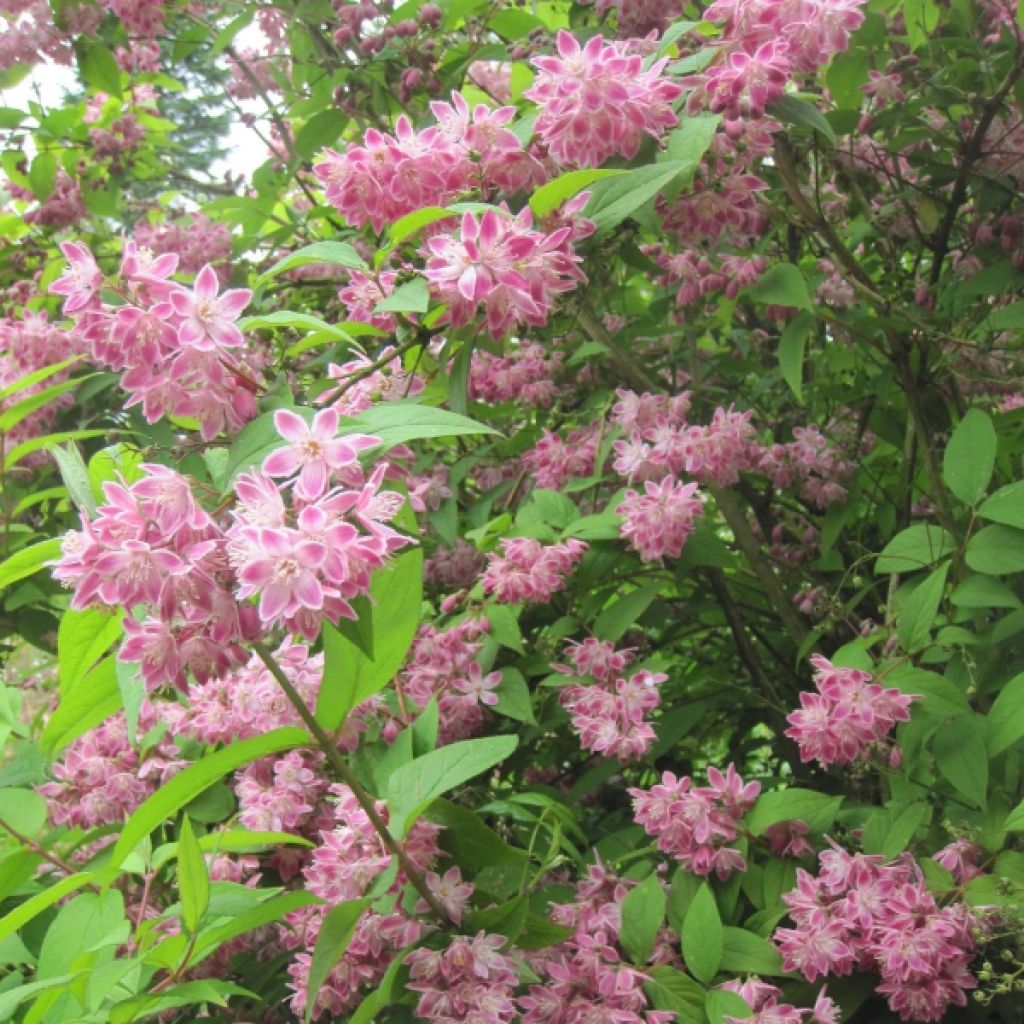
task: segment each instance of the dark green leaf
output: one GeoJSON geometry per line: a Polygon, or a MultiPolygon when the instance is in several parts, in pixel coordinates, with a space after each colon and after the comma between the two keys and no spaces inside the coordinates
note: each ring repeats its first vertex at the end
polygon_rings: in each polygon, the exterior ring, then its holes
{"type": "Polygon", "coordinates": [[[368,898],[337,904],[326,915],[319,931],[309,970],[307,989],[307,999],[304,1020],[309,1024],[321,986],[346,950],[361,916],[372,901],[368,898]]]}
{"type": "Polygon", "coordinates": [[[971,408],[965,415],[954,431],[945,450],[943,462],[943,480],[952,493],[967,505],[974,506],[985,496],[994,468],[997,445],[997,436],[990,417],[979,409],[971,408]]]}
{"type": "Polygon", "coordinates": [[[714,895],[706,881],[701,886],[691,902],[684,919],[681,934],[683,956],[688,968],[697,979],[705,984],[710,984],[718,970],[721,960],[724,943],[724,931],[714,895]]]}
{"type": "Polygon", "coordinates": [[[666,897],[662,884],[655,873],[651,873],[641,882],[627,893],[621,904],[621,927],[619,935],[620,943],[635,964],[644,965],[650,960],[657,935],[664,922],[666,907],[666,897]]]}
{"type": "Polygon", "coordinates": [[[798,267],[790,263],[781,263],[771,266],[748,290],[749,296],[758,302],[803,310],[811,310],[812,306],[810,294],[806,279],[798,267]]]}

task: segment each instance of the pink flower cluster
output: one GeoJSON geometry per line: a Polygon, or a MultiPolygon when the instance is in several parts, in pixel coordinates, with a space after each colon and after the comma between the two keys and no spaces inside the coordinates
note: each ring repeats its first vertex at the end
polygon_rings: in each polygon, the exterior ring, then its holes
{"type": "Polygon", "coordinates": [[[644,37],[653,31],[660,35],[668,25],[682,17],[684,5],[681,0],[597,0],[595,7],[597,14],[603,16],[615,10],[620,37],[644,37]]]}
{"type": "MultiPolygon", "coordinates": [[[[53,824],[88,829],[103,825],[121,825],[129,814],[184,765],[170,739],[164,738],[142,758],[137,748],[129,741],[127,723],[123,713],[119,713],[87,732],[68,746],[61,761],[51,768],[53,780],[39,785],[36,790],[46,799],[49,817],[53,824]]],[[[144,703],[139,720],[139,734],[143,733],[157,723],[150,705],[144,703]]]]}
{"type": "Polygon", "coordinates": [[[704,500],[695,483],[683,484],[666,476],[660,483],[646,482],[644,495],[631,489],[627,490],[624,500],[616,506],[615,513],[623,518],[619,533],[639,555],[643,562],[655,561],[665,556],[676,558],[681,554],[682,549],[693,530],[696,520],[703,514],[704,500]]]}
{"type": "Polygon", "coordinates": [[[329,785],[321,767],[323,757],[322,753],[292,750],[280,758],[262,758],[245,766],[235,777],[234,789],[239,802],[239,821],[244,827],[253,831],[299,831],[316,810],[329,785]]]}
{"type": "Polygon", "coordinates": [[[664,772],[661,783],[648,790],[636,788],[628,790],[634,801],[635,819],[655,840],[659,849],[677,860],[685,869],[698,875],[707,876],[714,872],[723,880],[733,872],[746,870],[746,861],[741,852],[730,844],[736,841],[740,820],[752,808],[761,788],[758,782],[745,783],[730,763],[725,776],[714,766],[707,768],[708,786],[695,788],[689,776],[678,778],[670,772],[664,772]]]}
{"type": "Polygon", "coordinates": [[[816,760],[825,766],[850,764],[865,757],[873,746],[882,742],[898,722],[910,721],[909,707],[920,695],[906,694],[894,688],[886,688],[875,682],[870,672],[835,666],[819,653],[811,657],[817,693],[804,692],[800,694],[801,708],[786,717],[791,727],[784,733],[799,744],[801,761],[816,760]]]}
{"type": "Polygon", "coordinates": [[[792,3],[778,3],[773,0],[716,0],[705,11],[704,20],[725,24],[721,46],[722,56],[707,70],[686,79],[682,85],[692,88],[687,101],[687,112],[694,113],[705,107],[728,118],[762,117],[767,106],[782,97],[788,82],[797,74],[813,72],[828,62],[834,54],[847,48],[850,36],[863,21],[862,0],[798,0],[792,3]]]}
{"type": "Polygon", "coordinates": [[[482,304],[490,334],[497,340],[522,323],[544,327],[557,296],[571,290],[586,280],[570,242],[573,228],[566,226],[547,233],[533,229],[529,207],[516,216],[491,208],[479,217],[470,211],[463,214],[458,232],[440,232],[428,240],[425,247],[426,265],[424,273],[438,300],[447,305],[447,319],[455,327],[473,322],[482,304]]]}
{"type": "Polygon", "coordinates": [[[486,558],[475,546],[462,538],[457,538],[454,547],[438,547],[424,563],[424,582],[450,590],[470,588],[486,565],[486,558]]]}
{"type": "Polygon", "coordinates": [[[349,319],[368,324],[386,332],[394,332],[398,326],[397,317],[391,313],[374,313],[375,306],[394,291],[399,273],[394,270],[384,270],[373,276],[351,268],[347,272],[349,281],[338,293],[338,299],[345,305],[349,319]]]}
{"type": "Polygon", "coordinates": [[[926,886],[919,868],[909,855],[888,864],[883,857],[849,853],[834,845],[820,855],[818,876],[798,868],[796,888],[783,897],[796,928],[777,928],[773,939],[783,955],[786,971],[800,971],[809,982],[823,975],[844,976],[855,970],[877,971],[882,979],[876,990],[888,998],[890,1008],[906,1021],[936,1022],[942,1019],[950,1005],[966,1006],[966,992],[978,984],[968,969],[975,952],[974,932],[979,923],[965,903],[956,902],[940,907],[926,886]]]}
{"type": "Polygon", "coordinates": [[[626,677],[623,670],[633,659],[633,650],[616,650],[613,644],[588,638],[581,643],[571,643],[566,653],[571,666],[551,666],[571,676],[589,676],[593,682],[574,682],[560,690],[559,700],[569,713],[572,726],[583,748],[607,757],[615,757],[624,764],[646,754],[656,738],[655,731],[646,717],[660,705],[659,685],[669,678],[666,674],[640,670],[626,677]]]}
{"type": "Polygon", "coordinates": [[[228,559],[238,578],[238,599],[259,596],[259,616],[265,628],[279,623],[313,641],[318,634],[322,617],[336,623],[341,617],[357,618],[349,601],[369,589],[371,573],[411,540],[388,525],[404,504],[401,494],[381,489],[388,464],[382,462],[367,479],[358,462],[359,453],[379,443],[379,438],[357,433],[338,438],[339,413],[333,407],[316,413],[310,425],[292,410],[277,410],[274,424],[287,445],[266,456],[261,471],[240,476],[234,485],[239,501],[233,511],[234,522],[226,532],[228,559]],[[283,495],[291,486],[292,509],[287,508],[283,495]]]}
{"type": "Polygon", "coordinates": [[[557,56],[540,56],[531,61],[538,72],[532,86],[523,94],[540,108],[534,128],[553,158],[560,166],[597,167],[616,154],[633,159],[646,135],[659,139],[665,131],[679,123],[671,105],[682,93],[681,87],[661,75],[668,61],[664,57],[645,69],[643,55],[629,50],[629,45],[594,36],[582,47],[568,31],[559,31],[556,41],[557,56]]]}
{"type": "Polygon", "coordinates": [[[782,1001],[783,993],[781,989],[756,977],[751,977],[744,981],[735,980],[724,983],[721,988],[735,993],[742,998],[753,1012],[753,1016],[739,1017],[727,1015],[723,1018],[726,1024],[816,1024],[839,1024],[841,1009],[828,995],[824,987],[819,991],[813,1008],[800,1008],[782,1001]]]}
{"type": "Polygon", "coordinates": [[[69,532],[62,542],[62,557],[55,563],[54,578],[75,589],[70,606],[76,610],[95,605],[117,608],[144,608],[152,613],[140,621],[128,614],[124,619],[125,639],[118,657],[123,661],[139,663],[147,689],[168,684],[184,688],[186,670],[202,681],[219,675],[246,659],[239,641],[256,637],[259,631],[255,609],[239,607],[232,592],[233,581],[225,555],[222,531],[195,501],[188,479],[162,465],[142,464],[142,479],[130,485],[109,481],[102,484],[106,501],[91,518],[83,513],[82,530],[69,532]]]}
{"type": "Polygon", "coordinates": [[[777,444],[766,447],[757,467],[769,476],[776,487],[780,489],[792,487],[799,484],[801,497],[821,509],[845,498],[847,492],[841,481],[852,475],[853,467],[837,447],[824,437],[818,427],[812,424],[806,427],[795,427],[793,431],[794,441],[787,444],[777,444]]]}
{"type": "Polygon", "coordinates": [[[487,567],[482,577],[484,594],[493,594],[498,603],[547,602],[553,593],[564,589],[567,577],[578,563],[590,545],[585,542],[574,539],[546,546],[531,538],[513,538],[501,540],[501,554],[489,554],[487,567]]]}
{"type": "Polygon", "coordinates": [[[337,383],[319,394],[315,404],[328,404],[343,416],[353,416],[369,408],[378,401],[400,400],[418,395],[425,387],[423,379],[405,369],[399,356],[386,360],[392,348],[386,346],[375,359],[361,354],[343,364],[328,363],[327,377],[337,383]],[[383,364],[374,369],[370,368],[383,360],[383,364]]]}
{"type": "Polygon", "coordinates": [[[494,691],[501,679],[499,672],[483,673],[475,659],[482,646],[480,638],[486,634],[487,620],[468,618],[445,630],[429,625],[422,626],[413,644],[397,684],[401,694],[410,699],[422,710],[436,697],[439,714],[439,742],[445,744],[470,737],[478,731],[484,720],[486,708],[497,703],[498,697],[494,691]]]}
{"type": "Polygon", "coordinates": [[[148,250],[157,256],[172,254],[178,256],[178,271],[189,274],[198,272],[205,264],[218,264],[231,256],[231,235],[226,224],[214,221],[205,215],[196,213],[186,217],[155,224],[137,223],[133,233],[134,240],[139,248],[148,250]]]}
{"type": "MultiPolygon", "coordinates": [[[[48,322],[46,313],[34,313],[26,309],[21,320],[0,320],[0,391],[11,387],[28,374],[84,352],[86,346],[76,335],[48,322]]],[[[6,459],[10,460],[13,452],[23,442],[46,435],[59,412],[74,401],[70,395],[58,395],[27,414],[5,432],[4,447],[6,459]]],[[[0,399],[0,412],[67,379],[75,367],[70,367],[50,375],[32,386],[16,388],[8,397],[0,399]]],[[[42,451],[26,455],[26,465],[31,466],[50,460],[49,453],[42,451]]]]}
{"type": "Polygon", "coordinates": [[[343,152],[327,149],[313,170],[324,186],[326,198],[355,228],[370,223],[375,231],[424,206],[446,206],[461,194],[475,190],[511,192],[544,181],[544,170],[506,126],[516,114],[514,106],[491,108],[482,103],[471,109],[460,93],[452,93],[452,104],[435,101],[430,104],[437,123],[417,132],[404,114],[397,119],[394,137],[372,128],[365,133],[362,146],[350,146],[343,152]]]}
{"type": "MultiPolygon", "coordinates": [[[[553,1021],[582,1022],[613,1021],[617,1024],[669,1024],[677,1015],[652,1009],[644,987],[647,975],[628,963],[620,948],[619,937],[622,921],[622,903],[635,881],[618,878],[598,862],[588,867],[586,876],[576,883],[576,901],[552,905],[552,921],[575,931],[569,939],[528,955],[528,963],[540,982],[530,986],[527,994],[517,999],[523,1024],[548,1024],[553,1021]]],[[[653,961],[678,963],[677,939],[664,930],[657,938],[653,961]]]]}
{"type": "Polygon", "coordinates": [[[62,243],[62,248],[70,269],[50,287],[52,292],[65,296],[64,313],[75,316],[75,332],[91,345],[94,359],[114,370],[123,370],[121,385],[129,395],[127,406],[139,405],[150,424],[168,415],[197,419],[203,439],[209,441],[225,429],[237,429],[256,415],[255,393],[259,386],[251,356],[237,351],[245,341],[235,323],[252,296],[248,289],[234,289],[221,293],[217,275],[208,263],[198,272],[192,292],[170,281],[179,260],[173,253],[157,257],[130,241],[125,243],[117,288],[129,301],[117,306],[100,302],[98,293],[104,279],[89,249],[81,243],[62,243]]]}
{"type": "Polygon", "coordinates": [[[538,342],[522,342],[510,337],[502,355],[498,356],[479,348],[474,350],[471,360],[468,384],[469,396],[474,400],[494,404],[511,401],[527,405],[548,408],[561,391],[553,380],[562,370],[563,354],[557,351],[549,353],[538,342]]]}
{"type": "MultiPolygon", "coordinates": [[[[333,905],[363,897],[373,881],[390,865],[392,858],[352,791],[339,783],[329,789],[336,801],[332,818],[320,833],[320,841],[303,870],[307,890],[327,902],[286,915],[289,927],[281,932],[287,946],[304,949],[289,966],[292,1010],[300,1014],[305,1008],[309,971],[316,942],[326,911],[333,905]]],[[[392,914],[367,913],[361,918],[351,941],[315,998],[314,1017],[328,1011],[334,1016],[357,1004],[363,987],[379,982],[394,956],[401,949],[420,940],[424,926],[397,909],[392,914]]],[[[404,843],[404,852],[416,870],[426,873],[440,853],[436,840],[441,827],[418,819],[404,843]]],[[[399,894],[408,881],[400,870],[388,890],[399,894]]],[[[374,805],[386,823],[389,810],[382,801],[374,805]]]]}
{"type": "Polygon", "coordinates": [[[558,490],[571,478],[588,478],[598,473],[601,467],[597,465],[600,424],[595,423],[572,429],[563,439],[550,430],[545,430],[536,444],[523,455],[523,464],[532,472],[536,487],[558,490]]]}
{"type": "Polygon", "coordinates": [[[507,1024],[516,1016],[517,1008],[512,996],[519,982],[516,960],[501,951],[508,941],[501,935],[489,935],[481,930],[473,937],[457,935],[443,951],[437,951],[421,947],[413,951],[407,959],[411,969],[408,989],[420,993],[415,1010],[416,1017],[434,1024],[462,1024],[471,1020],[489,1024],[507,1024]]]}

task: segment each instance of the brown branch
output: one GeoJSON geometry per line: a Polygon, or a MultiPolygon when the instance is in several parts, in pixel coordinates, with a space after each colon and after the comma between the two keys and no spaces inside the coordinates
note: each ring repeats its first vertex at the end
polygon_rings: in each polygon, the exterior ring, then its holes
{"type": "Polygon", "coordinates": [[[273,676],[327,758],[336,774],[351,791],[387,850],[395,857],[409,881],[445,928],[454,927],[452,920],[428,886],[424,877],[412,863],[402,846],[394,837],[376,808],[374,800],[354,773],[330,736],[318,722],[288,678],[264,644],[258,642],[253,644],[253,649],[273,676]]]}

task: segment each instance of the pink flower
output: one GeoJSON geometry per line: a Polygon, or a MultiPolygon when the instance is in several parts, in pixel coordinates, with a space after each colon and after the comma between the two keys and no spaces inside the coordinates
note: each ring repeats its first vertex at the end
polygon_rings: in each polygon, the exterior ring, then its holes
{"type": "Polygon", "coordinates": [[[501,541],[502,555],[492,553],[482,578],[484,594],[493,594],[499,603],[517,603],[522,601],[545,602],[556,592],[565,588],[567,577],[589,547],[585,542],[572,539],[565,542],[546,546],[531,538],[514,538],[501,541]]]}
{"type": "Polygon", "coordinates": [[[645,134],[657,138],[679,122],[670,104],[683,92],[680,86],[661,76],[668,58],[656,61],[645,71],[640,53],[628,54],[625,43],[607,42],[600,34],[591,38],[583,48],[571,33],[560,30],[557,37],[558,56],[542,56],[531,61],[538,72],[533,85],[523,95],[537,103],[540,112],[534,129],[547,146],[551,157],[562,166],[597,167],[614,155],[635,157],[645,134]]]}
{"type": "Polygon", "coordinates": [[[244,344],[244,337],[235,322],[252,297],[250,289],[231,289],[218,296],[220,285],[216,272],[206,263],[197,275],[193,291],[177,290],[171,294],[170,301],[176,313],[183,318],[178,328],[178,338],[183,345],[189,345],[200,351],[213,351],[219,346],[236,347],[244,344]]]}
{"type": "Polygon", "coordinates": [[[627,490],[625,498],[614,511],[624,519],[619,532],[639,554],[642,561],[649,562],[665,556],[678,557],[699,516],[703,514],[703,497],[699,494],[695,483],[683,484],[667,477],[657,484],[647,480],[643,496],[632,489],[627,490]]]}
{"type": "Polygon", "coordinates": [[[259,593],[259,611],[261,619],[268,625],[295,615],[303,609],[318,611],[324,607],[324,593],[317,572],[327,556],[327,551],[321,544],[307,540],[299,532],[288,529],[263,529],[258,531],[259,554],[241,568],[239,574],[240,586],[238,592],[240,599],[259,593]]]}
{"type": "Polygon", "coordinates": [[[49,287],[52,293],[65,296],[63,311],[68,314],[84,309],[88,306],[102,283],[102,275],[96,262],[88,247],[82,243],[72,242],[63,242],[60,246],[62,252],[69,262],[69,269],[49,287]]]}
{"type": "Polygon", "coordinates": [[[471,322],[483,303],[491,336],[498,339],[520,322],[542,326],[546,324],[555,296],[572,289],[586,278],[577,266],[579,259],[567,244],[572,230],[563,227],[548,235],[533,230],[531,211],[527,208],[515,217],[490,209],[479,218],[471,212],[463,214],[459,235],[441,233],[428,240],[425,276],[434,287],[438,298],[448,306],[448,319],[455,327],[471,322]]]}
{"type": "Polygon", "coordinates": [[[362,482],[358,467],[358,453],[380,443],[380,439],[371,435],[353,434],[340,438],[336,437],[340,416],[336,409],[330,408],[316,412],[311,425],[295,412],[286,409],[278,410],[274,416],[275,427],[282,438],[291,444],[270,454],[263,462],[263,472],[272,477],[290,477],[298,473],[295,485],[295,496],[303,500],[314,501],[326,492],[332,472],[346,483],[362,482]]]}

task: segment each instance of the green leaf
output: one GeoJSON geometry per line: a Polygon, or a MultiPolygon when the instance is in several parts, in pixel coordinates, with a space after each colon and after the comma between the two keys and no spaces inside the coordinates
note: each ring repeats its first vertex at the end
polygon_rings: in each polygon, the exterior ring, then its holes
{"type": "Polygon", "coordinates": [[[127,820],[111,855],[110,864],[116,868],[153,829],[175,815],[190,801],[232,771],[261,757],[310,744],[310,737],[300,728],[281,728],[259,736],[235,742],[230,746],[201,758],[173,777],[139,806],[127,820]]]}
{"type": "Polygon", "coordinates": [[[64,974],[18,986],[0,993],[0,1020],[8,1020],[13,1014],[15,1009],[27,999],[40,993],[66,987],[80,978],[85,972],[79,971],[74,973],[64,974]]]}
{"type": "Polygon", "coordinates": [[[950,564],[946,562],[935,570],[923,581],[916,588],[902,605],[897,630],[899,641],[906,652],[913,653],[929,643],[932,629],[942,599],[950,564]]]}
{"type": "Polygon", "coordinates": [[[520,625],[518,617],[520,608],[507,605],[492,605],[486,608],[485,615],[489,624],[488,636],[502,646],[514,651],[521,655],[525,653],[520,625]]]}
{"type": "Polygon", "coordinates": [[[986,717],[988,724],[986,747],[989,758],[996,757],[1018,742],[1024,735],[1024,672],[1013,677],[1001,688],[986,717]]]}
{"type": "Polygon", "coordinates": [[[315,113],[299,130],[294,139],[294,151],[300,158],[309,159],[320,150],[334,144],[342,134],[351,118],[339,109],[328,108],[315,113]]]}
{"type": "Polygon", "coordinates": [[[904,0],[903,5],[904,21],[911,50],[916,50],[928,42],[930,36],[938,26],[941,16],[941,11],[935,0],[904,0]]]}
{"type": "Polygon", "coordinates": [[[985,721],[979,716],[969,712],[941,725],[930,742],[938,770],[964,798],[976,807],[983,808],[986,800],[988,780],[988,753],[986,749],[985,721]]]}
{"type": "Polygon", "coordinates": [[[1019,481],[1000,488],[986,499],[977,510],[980,517],[993,522],[1015,527],[1024,528],[1024,481],[1019,481]]]}
{"type": "Polygon", "coordinates": [[[346,950],[362,914],[372,901],[367,898],[342,903],[335,906],[326,914],[318,934],[309,970],[306,1008],[304,1017],[306,1024],[310,1022],[318,994],[323,984],[346,950]]]}
{"type": "Polygon", "coordinates": [[[299,909],[321,903],[319,899],[307,891],[298,890],[284,892],[263,901],[257,906],[234,915],[222,925],[204,928],[200,935],[190,962],[193,966],[213,953],[223,944],[266,925],[282,920],[285,915],[299,909]]]}
{"type": "Polygon", "coordinates": [[[627,893],[621,904],[621,925],[619,939],[623,948],[635,964],[644,965],[651,959],[657,935],[664,922],[666,907],[666,897],[662,884],[655,873],[651,873],[641,882],[627,893]]]}
{"type": "Polygon", "coordinates": [[[84,82],[95,90],[119,97],[122,95],[121,78],[121,70],[112,52],[107,46],[97,40],[80,44],[77,48],[78,65],[84,82]]]}
{"type": "Polygon", "coordinates": [[[76,377],[66,379],[27,396],[8,406],[0,412],[0,432],[8,432],[37,410],[51,403],[52,400],[78,387],[87,377],[76,377]]]}
{"type": "Polygon", "coordinates": [[[631,591],[615,601],[598,616],[594,623],[593,632],[598,639],[615,643],[633,626],[656,598],[665,585],[665,580],[655,580],[631,591]]]}
{"type": "Polygon", "coordinates": [[[799,402],[803,401],[802,390],[803,368],[806,344],[815,322],[814,316],[805,310],[790,321],[782,332],[778,353],[779,365],[783,377],[799,402]]]}
{"type": "Polygon", "coordinates": [[[915,524],[898,533],[885,547],[876,561],[875,572],[880,575],[911,572],[934,565],[941,559],[956,550],[956,542],[950,534],[940,527],[929,524],[915,524]]]}
{"type": "Polygon", "coordinates": [[[709,985],[719,969],[724,946],[724,931],[714,895],[709,885],[705,881],[697,891],[686,913],[681,931],[682,951],[686,965],[697,980],[709,985]]]}
{"type": "Polygon", "coordinates": [[[723,970],[746,974],[751,973],[762,975],[783,975],[782,958],[772,942],[752,932],[732,927],[724,927],[721,958],[719,966],[723,970]]]}
{"type": "Polygon", "coordinates": [[[328,624],[323,627],[324,673],[316,708],[317,721],[329,731],[337,730],[351,710],[387,686],[402,665],[419,625],[422,596],[423,552],[418,546],[402,552],[390,564],[375,571],[371,581],[373,657],[368,656],[356,643],[328,624]]]}
{"type": "Polygon", "coordinates": [[[44,911],[75,891],[88,885],[100,884],[111,881],[115,874],[111,872],[82,872],[59,879],[0,919],[0,941],[16,932],[44,911]]]}
{"type": "Polygon", "coordinates": [[[343,328],[328,323],[320,318],[307,313],[282,310],[260,315],[242,318],[237,323],[239,329],[245,331],[262,329],[289,328],[306,331],[312,331],[326,335],[330,339],[354,343],[353,337],[343,328]]]}
{"type": "Polygon", "coordinates": [[[708,991],[706,1002],[706,1011],[709,1024],[731,1024],[732,1020],[745,1020],[755,1015],[743,998],[736,993],[719,988],[708,991]]]}
{"type": "Polygon", "coordinates": [[[501,682],[495,691],[498,697],[498,702],[494,707],[494,711],[508,718],[529,724],[536,724],[532,704],[530,690],[521,672],[514,668],[501,668],[501,682]]]}
{"type": "MultiPolygon", "coordinates": [[[[58,160],[53,150],[44,150],[36,155],[32,161],[28,173],[28,178],[31,189],[36,198],[41,202],[45,201],[54,191],[58,166],[58,160]]],[[[0,429],[10,429],[7,425],[3,424],[0,429]]],[[[0,415],[0,422],[5,418],[0,415]]]]}
{"type": "Polygon", "coordinates": [[[437,797],[500,763],[513,753],[519,743],[515,736],[495,736],[455,742],[416,759],[400,767],[391,774],[387,784],[387,800],[391,813],[391,828],[398,838],[403,837],[413,822],[437,797]]]}
{"type": "Polygon", "coordinates": [[[1014,608],[1022,608],[1022,602],[1008,585],[990,576],[980,575],[970,575],[958,585],[950,596],[950,601],[958,607],[971,609],[1014,608]]]}
{"type": "Polygon", "coordinates": [[[534,214],[543,217],[559,207],[563,202],[572,197],[594,182],[604,178],[617,176],[626,172],[621,169],[586,169],[566,172],[536,189],[530,198],[529,204],[534,214]]]}
{"type": "Polygon", "coordinates": [[[153,991],[116,1004],[110,1010],[109,1024],[127,1024],[153,1015],[184,1006],[204,1004],[212,1004],[223,1007],[227,1005],[229,995],[238,995],[250,1001],[258,1001],[259,997],[252,992],[231,982],[218,979],[202,979],[172,986],[159,992],[153,991]]]}
{"type": "Polygon", "coordinates": [[[954,495],[966,504],[974,507],[985,496],[994,468],[997,446],[996,433],[990,417],[979,409],[971,408],[965,415],[952,434],[944,454],[942,474],[945,484],[954,495]]]}
{"type": "Polygon", "coordinates": [[[193,832],[190,820],[187,814],[183,816],[178,838],[178,880],[182,923],[187,932],[194,935],[198,932],[200,922],[209,904],[210,884],[205,859],[193,832]]]}
{"type": "Polygon", "coordinates": [[[1002,829],[1008,832],[1019,832],[1024,831],[1024,801],[1021,801],[1008,815],[1003,824],[1002,829]]]}
{"type": "Polygon", "coordinates": [[[55,560],[61,556],[61,538],[53,538],[22,549],[0,564],[0,590],[43,569],[47,563],[55,560]]]}
{"type": "Polygon", "coordinates": [[[834,130],[819,109],[813,104],[794,95],[788,94],[776,101],[767,108],[769,114],[786,124],[802,125],[813,129],[834,145],[837,141],[834,130]]]}
{"type": "Polygon", "coordinates": [[[68,744],[121,710],[122,704],[117,677],[116,658],[111,654],[89,671],[72,690],[62,696],[57,708],[47,721],[40,738],[40,745],[43,751],[49,753],[68,744]]]}
{"type": "Polygon", "coordinates": [[[452,210],[443,207],[432,206],[421,208],[401,218],[390,226],[388,233],[388,241],[390,248],[394,248],[425,227],[442,220],[456,216],[452,210]]]}
{"type": "Polygon", "coordinates": [[[977,572],[995,576],[1024,571],[1024,530],[1002,525],[992,525],[983,528],[969,540],[965,555],[965,560],[969,568],[977,572]]]}
{"type": "Polygon", "coordinates": [[[798,788],[790,788],[767,792],[760,795],[754,807],[746,816],[747,827],[752,834],[761,835],[772,825],[782,822],[802,820],[811,826],[816,817],[826,815],[838,799],[824,793],[798,788]]]}
{"type": "Polygon", "coordinates": [[[258,279],[261,283],[285,271],[311,264],[325,263],[366,270],[366,263],[350,243],[334,241],[322,241],[305,246],[283,258],[276,263],[258,279]]]}
{"type": "Polygon", "coordinates": [[[911,665],[903,664],[885,673],[884,685],[895,687],[905,693],[914,693],[924,695],[924,701],[914,705],[916,713],[924,713],[943,718],[952,715],[957,715],[969,710],[966,698],[957,686],[949,680],[932,672],[911,665]]]}
{"type": "Polygon", "coordinates": [[[429,290],[426,278],[417,277],[396,287],[394,291],[380,300],[374,308],[375,313],[391,312],[414,313],[426,313],[429,307],[429,290]]]}
{"type": "Polygon", "coordinates": [[[51,454],[56,462],[62,479],[72,499],[79,508],[91,515],[96,515],[96,506],[87,467],[78,449],[72,442],[65,447],[54,445],[50,450],[51,454]]]}
{"type": "Polygon", "coordinates": [[[343,433],[354,432],[366,432],[380,437],[383,445],[388,448],[414,440],[430,438],[462,436],[477,434],[499,434],[494,428],[449,411],[406,401],[382,402],[342,422],[343,433]]]}
{"type": "Polygon", "coordinates": [[[56,374],[85,358],[79,354],[53,364],[48,365],[18,378],[13,382],[0,390],[0,399],[6,398],[21,391],[25,390],[56,374]]]}
{"type": "Polygon", "coordinates": [[[862,835],[862,846],[865,853],[880,854],[888,859],[894,859],[907,848],[917,830],[928,814],[929,806],[922,802],[915,802],[904,807],[880,808],[873,812],[865,824],[862,835]]]}
{"type": "Polygon", "coordinates": [[[117,661],[115,667],[115,673],[119,694],[124,711],[129,742],[135,744],[138,739],[137,732],[139,716],[145,695],[145,685],[139,664],[117,661]]]}
{"type": "MultiPolygon", "coordinates": [[[[3,788],[0,792],[0,819],[27,838],[32,839],[41,831],[47,820],[47,808],[45,799],[34,791],[25,789],[3,788]]],[[[5,834],[0,828],[0,837],[5,834]]]]}
{"type": "Polygon", "coordinates": [[[86,675],[96,663],[123,634],[122,611],[103,608],[87,608],[82,610],[69,609],[62,615],[59,627],[57,643],[60,691],[62,695],[70,692],[86,675]]]}
{"type": "Polygon", "coordinates": [[[646,992],[655,1009],[676,1014],[680,1024],[703,1024],[706,1020],[704,1009],[706,995],[703,987],[683,972],[666,965],[658,965],[644,972],[648,979],[644,986],[646,992]]]}
{"type": "Polygon", "coordinates": [[[791,263],[782,263],[771,266],[748,290],[748,295],[757,302],[810,311],[812,307],[811,297],[806,279],[798,267],[791,263]]]}
{"type": "Polygon", "coordinates": [[[582,215],[595,222],[599,234],[612,230],[677,179],[687,180],[693,173],[699,160],[658,163],[636,168],[616,177],[596,182],[582,215]]]}

